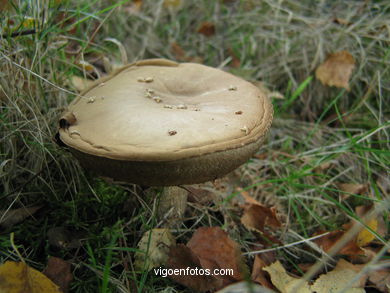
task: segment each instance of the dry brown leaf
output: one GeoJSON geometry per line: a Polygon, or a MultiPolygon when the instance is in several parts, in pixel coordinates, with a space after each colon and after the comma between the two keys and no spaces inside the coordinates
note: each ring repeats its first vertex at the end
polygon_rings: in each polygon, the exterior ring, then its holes
{"type": "Polygon", "coordinates": [[[49,293],[61,293],[57,285],[56,285],[49,279],[44,275],[38,271],[28,266],[22,262],[17,262],[7,261],[0,266],[0,293],[43,293],[41,292],[49,293]]]}
{"type": "Polygon", "coordinates": [[[336,184],[340,191],[344,192],[341,196],[342,199],[344,200],[350,197],[350,194],[356,194],[360,195],[367,192],[368,190],[368,185],[366,184],[345,183],[344,183],[343,183],[336,184]]]}
{"type": "Polygon", "coordinates": [[[264,234],[268,237],[272,237],[265,231],[265,227],[280,228],[281,224],[276,215],[276,209],[273,207],[269,208],[261,204],[256,200],[251,197],[247,191],[240,190],[241,195],[245,198],[244,212],[241,218],[241,223],[249,230],[254,230],[264,234]]]}
{"type": "MultiPolygon", "coordinates": [[[[198,270],[203,268],[198,257],[190,248],[182,244],[178,244],[178,245],[171,247],[169,253],[169,257],[167,263],[167,267],[173,269],[182,269],[187,270],[187,268],[191,268],[188,270],[198,270]]],[[[210,275],[203,274],[197,273],[199,274],[176,274],[168,276],[175,281],[193,290],[203,292],[209,291],[213,290],[222,286],[222,280],[219,280],[214,277],[210,275]]]]}
{"type": "Polygon", "coordinates": [[[197,32],[204,35],[208,37],[215,35],[215,27],[214,23],[206,21],[201,23],[197,30],[197,32]]]}
{"type": "Polygon", "coordinates": [[[242,257],[239,245],[229,237],[227,233],[218,227],[200,227],[195,232],[187,244],[188,247],[199,257],[202,267],[210,270],[219,269],[233,269],[233,275],[229,276],[217,276],[224,280],[224,286],[234,281],[243,280],[247,272],[247,268],[242,257]]]}
{"type": "Polygon", "coordinates": [[[176,241],[174,237],[171,233],[169,229],[164,229],[156,228],[149,231],[145,232],[138,245],[139,252],[138,250],[135,254],[135,262],[134,267],[138,270],[144,270],[149,271],[154,268],[164,265],[168,260],[168,256],[170,247],[175,245],[176,241]]]}
{"type": "Polygon", "coordinates": [[[187,56],[184,50],[177,42],[173,42],[171,45],[171,49],[172,53],[174,56],[176,60],[181,61],[186,61],[187,56]]]}
{"type": "Polygon", "coordinates": [[[375,271],[371,271],[368,276],[370,282],[375,285],[375,288],[382,292],[386,293],[390,292],[390,270],[388,267],[387,269],[383,269],[375,271]]]}
{"type": "Polygon", "coordinates": [[[251,278],[253,281],[258,283],[265,287],[272,289],[274,288],[268,277],[266,272],[263,269],[264,267],[269,266],[272,262],[269,261],[269,257],[266,256],[270,254],[272,259],[274,259],[274,255],[272,252],[268,252],[268,253],[256,254],[252,269],[251,278]]]}
{"type": "Polygon", "coordinates": [[[60,258],[54,257],[49,257],[47,265],[45,269],[42,273],[45,275],[57,285],[58,285],[62,292],[65,293],[69,292],[69,286],[72,280],[73,280],[73,276],[71,272],[71,263],[67,262],[60,258]]]}
{"type": "Polygon", "coordinates": [[[269,208],[261,205],[253,204],[249,204],[244,207],[244,213],[241,219],[241,223],[249,230],[254,230],[258,231],[262,233],[266,233],[265,228],[266,227],[278,228],[281,227],[281,223],[279,221],[276,216],[276,208],[269,208]]]}
{"type": "Polygon", "coordinates": [[[320,276],[314,283],[311,287],[311,290],[317,293],[342,292],[351,293],[364,293],[365,291],[363,288],[367,278],[368,277],[364,276],[358,280],[351,284],[348,284],[356,275],[360,270],[361,268],[348,262],[343,259],[340,259],[335,268],[331,271],[327,273],[320,276]],[[345,288],[346,285],[349,288],[345,288]],[[346,289],[343,291],[341,290],[346,289]]]}
{"type": "Polygon", "coordinates": [[[203,62],[203,58],[198,56],[187,56],[186,52],[185,51],[177,42],[173,42],[171,45],[171,51],[174,56],[176,60],[186,62],[201,63],[203,62]]]}
{"type": "Polygon", "coordinates": [[[261,203],[257,201],[257,200],[250,196],[249,192],[245,190],[244,190],[241,188],[236,188],[237,191],[240,192],[241,195],[244,199],[246,204],[262,205],[261,204],[261,203]]]}
{"type": "Polygon", "coordinates": [[[268,272],[270,274],[272,283],[281,293],[293,293],[297,292],[304,293],[312,293],[309,284],[305,281],[298,278],[291,277],[286,271],[280,262],[277,261],[269,266],[263,268],[263,270],[268,272]]]}
{"type": "Polygon", "coordinates": [[[228,54],[231,58],[232,59],[230,63],[230,66],[234,68],[238,68],[242,65],[241,64],[240,60],[234,52],[232,48],[228,48],[228,54]]]}
{"type": "Polygon", "coordinates": [[[28,217],[31,216],[43,206],[34,206],[32,207],[20,208],[16,209],[6,210],[0,210],[0,226],[6,229],[10,228],[14,225],[20,222],[21,222],[28,217]]]}
{"type": "Polygon", "coordinates": [[[330,86],[334,86],[344,88],[349,91],[350,90],[349,81],[352,71],[355,66],[355,61],[352,55],[347,51],[340,51],[333,53],[329,54],[326,59],[316,70],[315,74],[316,78],[320,80],[322,84],[330,86]]]}
{"type": "Polygon", "coordinates": [[[342,25],[348,26],[352,24],[351,22],[343,18],[341,18],[335,17],[333,20],[333,22],[337,24],[342,25]]]}
{"type": "MultiPolygon", "coordinates": [[[[336,230],[338,231],[333,231],[326,235],[320,238],[314,240],[315,243],[320,247],[321,247],[324,252],[328,252],[344,235],[346,232],[342,230],[336,230]]],[[[364,255],[364,252],[355,242],[353,238],[352,240],[348,241],[347,244],[338,251],[337,254],[351,256],[364,255]]],[[[320,231],[315,234],[315,235],[319,235],[324,233],[324,231],[320,231]]]]}

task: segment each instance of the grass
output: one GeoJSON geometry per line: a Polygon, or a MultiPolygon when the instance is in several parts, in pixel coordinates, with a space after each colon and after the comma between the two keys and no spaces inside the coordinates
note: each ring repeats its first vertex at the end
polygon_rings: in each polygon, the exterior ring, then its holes
{"type": "MultiPolygon", "coordinates": [[[[290,0],[282,1],[184,1],[181,8],[165,8],[162,1],[144,1],[141,10],[135,13],[126,12],[132,1],[68,1],[39,2],[35,1],[14,1],[14,9],[0,10],[0,68],[1,141],[0,148],[0,211],[28,206],[43,206],[36,214],[13,226],[0,230],[0,262],[20,259],[10,243],[10,232],[15,234],[14,243],[28,264],[40,270],[44,268],[49,254],[72,261],[74,280],[71,285],[72,292],[185,292],[185,288],[151,273],[135,271],[133,265],[134,250],[143,233],[158,225],[155,213],[158,202],[158,189],[146,192],[136,185],[116,186],[105,182],[82,170],[71,156],[53,143],[58,117],[78,91],[69,82],[74,75],[94,78],[108,69],[105,59],[112,67],[127,59],[164,58],[185,61],[171,48],[174,42],[183,49],[187,58],[196,58],[207,65],[224,69],[251,81],[262,81],[270,90],[281,92],[285,98],[273,100],[276,112],[270,135],[256,157],[220,182],[226,189],[220,189],[209,183],[203,186],[223,199],[210,206],[189,205],[185,219],[175,234],[179,242],[185,243],[197,228],[203,226],[222,226],[242,247],[244,252],[249,251],[256,237],[240,225],[238,211],[230,202],[237,196],[236,187],[241,187],[263,203],[277,208],[287,225],[275,235],[285,244],[307,238],[320,230],[330,231],[338,229],[352,218],[359,220],[355,212],[355,206],[375,204],[389,228],[390,107],[390,87],[390,42],[389,29],[390,3],[386,1],[319,2],[290,0]],[[348,91],[325,87],[314,77],[315,68],[323,61],[327,53],[347,49],[357,62],[348,91]],[[368,191],[362,194],[352,194],[344,201],[338,183],[355,183],[368,184],[368,191]],[[72,247],[56,245],[49,232],[58,227],[65,227],[69,233],[67,241],[81,243],[72,247]],[[216,34],[208,38],[195,32],[202,21],[215,22],[216,34]],[[33,29],[37,32],[25,36],[11,37],[12,32],[33,29]],[[81,61],[92,63],[96,70],[89,70],[81,61]],[[233,66],[232,60],[238,61],[240,66],[233,66]],[[36,21],[26,21],[29,16],[36,21]]],[[[298,263],[317,261],[322,256],[317,252],[298,245],[277,251],[288,267],[299,270],[298,263]]],[[[386,243],[389,238],[376,234],[378,243],[386,243]]]]}

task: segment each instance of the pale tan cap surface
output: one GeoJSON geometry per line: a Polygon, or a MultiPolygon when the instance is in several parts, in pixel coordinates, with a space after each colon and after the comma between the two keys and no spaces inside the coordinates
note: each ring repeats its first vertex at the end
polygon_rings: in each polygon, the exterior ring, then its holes
{"type": "Polygon", "coordinates": [[[273,112],[271,104],[263,92],[250,83],[223,71],[202,65],[190,63],[178,63],[161,59],[153,59],[138,62],[124,67],[111,76],[100,80],[82,93],[80,97],[73,101],[60,121],[61,126],[59,133],[62,142],[79,152],[95,156],[124,161],[153,162],[173,161],[201,156],[231,149],[238,149],[246,145],[258,142],[270,128],[273,112]]]}

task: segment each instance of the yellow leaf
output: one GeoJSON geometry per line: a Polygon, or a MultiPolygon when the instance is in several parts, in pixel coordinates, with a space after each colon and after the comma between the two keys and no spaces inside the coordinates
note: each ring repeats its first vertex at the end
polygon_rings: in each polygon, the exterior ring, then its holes
{"type": "Polygon", "coordinates": [[[41,292],[50,293],[61,293],[58,287],[49,279],[44,275],[38,271],[28,266],[22,262],[16,262],[8,261],[0,266],[0,293],[43,293],[41,292]]]}
{"type": "Polygon", "coordinates": [[[162,266],[167,262],[168,258],[169,248],[177,243],[174,237],[171,233],[169,229],[161,228],[157,228],[150,231],[145,232],[143,236],[138,244],[138,248],[140,251],[135,252],[135,268],[138,270],[146,270],[148,271],[156,267],[162,266]]]}
{"type": "Polygon", "coordinates": [[[353,69],[355,65],[355,61],[352,55],[347,51],[340,51],[328,55],[327,59],[317,68],[315,74],[317,79],[319,79],[324,85],[333,86],[344,88],[348,90],[350,89],[349,84],[349,80],[353,69]]]}
{"type": "Polygon", "coordinates": [[[81,60],[77,62],[76,61],[76,65],[77,65],[82,69],[88,72],[92,72],[97,71],[95,67],[90,63],[86,61],[82,60],[81,60]]]}
{"type": "Polygon", "coordinates": [[[364,286],[365,281],[364,279],[362,285],[360,279],[351,284],[348,284],[356,275],[359,271],[357,267],[350,263],[342,259],[340,259],[333,271],[327,273],[320,276],[311,287],[311,290],[318,293],[340,292],[353,293],[363,293],[366,291],[362,288],[358,288],[361,286],[364,286]]]}
{"type": "MultiPolygon", "coordinates": [[[[368,245],[371,241],[375,239],[375,235],[365,228],[357,235],[356,241],[357,245],[361,247],[368,245]]],[[[366,224],[369,228],[375,231],[379,230],[378,229],[378,221],[375,219],[370,219],[366,224]]]]}
{"type": "Polygon", "coordinates": [[[286,271],[280,262],[277,261],[269,266],[262,268],[270,274],[271,278],[272,284],[283,293],[291,293],[295,292],[306,293],[310,293],[312,292],[307,281],[292,277],[288,275],[286,271]]]}
{"type": "Polygon", "coordinates": [[[181,8],[182,4],[182,0],[165,0],[163,4],[165,8],[170,8],[177,9],[181,8]]]}
{"type": "Polygon", "coordinates": [[[39,21],[36,19],[31,17],[27,17],[25,18],[24,18],[21,24],[24,28],[34,28],[38,25],[39,21]]]}

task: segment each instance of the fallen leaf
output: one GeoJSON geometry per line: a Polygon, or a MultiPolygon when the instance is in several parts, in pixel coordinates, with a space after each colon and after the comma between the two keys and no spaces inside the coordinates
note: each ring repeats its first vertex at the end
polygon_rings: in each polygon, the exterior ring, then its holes
{"type": "Polygon", "coordinates": [[[197,30],[197,32],[204,35],[208,37],[213,36],[215,33],[215,27],[214,23],[206,21],[201,23],[197,30]]]}
{"type": "MultiPolygon", "coordinates": [[[[387,229],[382,217],[382,216],[377,214],[374,209],[373,205],[366,206],[356,206],[355,211],[357,216],[364,221],[365,225],[367,225],[370,229],[374,231],[383,237],[385,237],[387,233],[387,229]]],[[[356,237],[356,242],[358,246],[362,247],[366,246],[372,242],[377,237],[367,229],[362,226],[362,230],[358,234],[356,237]]]]}
{"type": "Polygon", "coordinates": [[[234,68],[238,68],[242,65],[241,64],[240,60],[234,52],[232,48],[228,48],[228,54],[231,58],[232,59],[230,63],[230,66],[234,68]]]}
{"type": "MultiPolygon", "coordinates": [[[[324,252],[328,252],[344,235],[346,232],[342,230],[338,230],[334,231],[328,233],[330,234],[324,235],[324,236],[314,240],[315,243],[320,247],[321,247],[324,252]]],[[[348,241],[347,244],[338,251],[337,254],[351,256],[364,255],[364,251],[358,246],[354,240],[353,238],[352,240],[348,241]]],[[[315,234],[315,235],[319,235],[324,233],[324,231],[320,231],[316,233],[315,234]]]]}
{"type": "Polygon", "coordinates": [[[176,60],[180,61],[197,63],[201,63],[203,62],[203,58],[198,56],[187,56],[187,55],[185,51],[177,42],[173,42],[171,45],[171,51],[174,56],[176,60]]]}
{"type": "Polygon", "coordinates": [[[265,256],[265,252],[261,254],[256,254],[255,257],[254,263],[252,268],[251,279],[256,282],[267,288],[273,289],[272,283],[270,281],[266,273],[263,269],[265,267],[270,265],[271,264],[265,256]]]}
{"type": "MultiPolygon", "coordinates": [[[[377,237],[367,229],[365,228],[363,228],[358,234],[356,238],[356,242],[359,247],[362,247],[367,245],[377,237]]],[[[368,227],[374,231],[377,231],[378,227],[378,220],[373,218],[366,223],[366,224],[368,227]]]]}
{"type": "Polygon", "coordinates": [[[367,192],[368,190],[368,185],[366,184],[345,183],[344,183],[341,183],[337,184],[338,189],[344,193],[340,197],[344,200],[350,197],[351,194],[356,194],[360,195],[367,192]]]}
{"type": "Polygon", "coordinates": [[[183,1],[181,0],[164,0],[163,5],[166,9],[177,10],[181,8],[183,4],[183,1]]]}
{"type": "Polygon", "coordinates": [[[149,271],[154,268],[160,266],[165,265],[168,259],[168,254],[171,246],[175,245],[176,241],[174,237],[171,233],[169,229],[161,229],[158,228],[145,232],[138,244],[138,250],[135,254],[135,262],[134,267],[138,270],[144,270],[149,271]]]}
{"type": "Polygon", "coordinates": [[[31,216],[43,206],[33,206],[31,207],[22,208],[7,210],[0,210],[0,226],[6,229],[10,228],[16,224],[23,221],[25,219],[30,216],[31,216]]]}
{"type": "Polygon", "coordinates": [[[340,51],[333,53],[329,54],[326,59],[316,70],[315,74],[316,78],[320,80],[322,84],[330,86],[334,86],[344,88],[349,91],[350,90],[349,81],[352,71],[355,66],[355,61],[352,55],[347,51],[340,51]]]}
{"type": "Polygon", "coordinates": [[[241,218],[241,223],[249,230],[254,230],[265,235],[271,239],[271,235],[269,235],[265,229],[265,227],[280,228],[281,224],[276,215],[276,209],[272,207],[270,208],[265,206],[261,204],[256,200],[251,197],[247,191],[240,190],[241,195],[245,198],[245,205],[243,206],[244,212],[241,218]]]}
{"type": "Polygon", "coordinates": [[[390,292],[390,269],[388,268],[386,269],[382,269],[374,271],[369,272],[368,278],[369,282],[370,282],[375,285],[375,288],[382,292],[386,293],[390,292]]]}
{"type": "Polygon", "coordinates": [[[357,280],[349,284],[361,270],[364,265],[354,265],[343,259],[340,259],[335,268],[330,272],[321,275],[315,280],[313,285],[309,285],[309,283],[303,279],[291,277],[286,271],[279,261],[278,261],[267,267],[262,268],[270,274],[273,285],[283,293],[293,293],[297,292],[308,293],[323,293],[336,292],[359,293],[364,293],[365,291],[363,288],[367,280],[367,276],[363,275],[357,280]]]}
{"type": "Polygon", "coordinates": [[[262,232],[260,233],[265,233],[265,227],[270,227],[277,228],[281,227],[281,223],[279,221],[276,216],[276,212],[275,208],[269,208],[261,205],[251,204],[244,207],[244,213],[241,219],[241,223],[249,230],[253,229],[254,230],[262,232]]]}
{"type": "Polygon", "coordinates": [[[183,48],[176,42],[172,42],[174,43],[171,43],[171,50],[176,60],[181,61],[186,61],[187,57],[185,52],[183,48]]]}
{"type": "Polygon", "coordinates": [[[65,293],[69,292],[69,286],[72,280],[73,280],[73,276],[71,272],[71,263],[67,262],[60,258],[54,257],[49,257],[47,265],[45,269],[42,273],[45,275],[59,287],[63,293],[65,293]]]}
{"type": "Polygon", "coordinates": [[[309,282],[296,278],[289,276],[286,271],[280,262],[277,261],[269,266],[263,268],[263,270],[268,272],[270,274],[272,283],[281,293],[293,293],[297,292],[302,293],[312,293],[312,292],[308,283],[309,282]]]}
{"type": "Polygon", "coordinates": [[[222,286],[222,280],[216,278],[210,275],[197,273],[189,273],[196,270],[199,272],[200,269],[204,270],[197,255],[188,247],[183,244],[178,244],[178,245],[171,247],[169,252],[169,256],[166,267],[173,269],[185,270],[187,272],[188,267],[188,273],[178,274],[173,274],[168,276],[173,280],[195,291],[199,291],[204,292],[213,290],[222,286]]]}
{"type": "Polygon", "coordinates": [[[348,26],[352,24],[351,22],[343,18],[341,18],[335,17],[333,20],[333,22],[337,24],[342,25],[348,26]]]}
{"type": "Polygon", "coordinates": [[[49,293],[61,293],[57,285],[56,285],[48,278],[44,275],[38,271],[28,266],[22,262],[17,262],[7,261],[0,266],[0,293],[43,293],[41,292],[49,293]]]}
{"type": "Polygon", "coordinates": [[[366,281],[367,277],[365,276],[351,284],[348,283],[356,276],[356,274],[360,271],[359,267],[352,264],[343,259],[340,259],[335,268],[331,271],[327,273],[320,276],[314,283],[311,287],[311,290],[317,293],[342,292],[351,293],[365,293],[365,291],[362,287],[363,287],[366,281]],[[345,287],[348,286],[348,288],[345,287]]]}
{"type": "Polygon", "coordinates": [[[198,257],[203,268],[212,270],[217,269],[233,269],[233,275],[217,276],[225,281],[225,285],[234,281],[243,280],[247,272],[247,268],[242,257],[239,245],[229,237],[227,233],[218,227],[200,227],[195,232],[187,244],[187,245],[198,257]]]}

